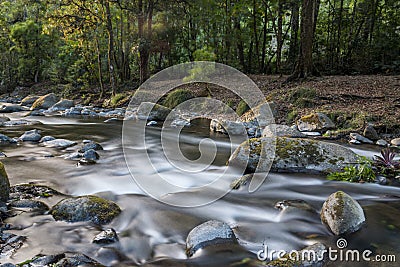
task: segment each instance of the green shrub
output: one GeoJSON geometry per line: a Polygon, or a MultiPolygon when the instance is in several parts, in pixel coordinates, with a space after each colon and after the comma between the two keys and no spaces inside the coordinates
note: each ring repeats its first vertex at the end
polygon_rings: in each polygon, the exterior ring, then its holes
{"type": "Polygon", "coordinates": [[[163,103],[164,106],[169,108],[172,109],[179,105],[180,104],[190,99],[194,98],[194,96],[192,92],[186,89],[177,89],[177,90],[170,92],[167,96],[163,103]]]}
{"type": "Polygon", "coordinates": [[[298,115],[298,111],[294,109],[292,111],[287,114],[287,123],[289,124],[293,123],[296,119],[298,115]]]}
{"type": "Polygon", "coordinates": [[[244,114],[244,113],[250,109],[246,102],[243,100],[241,100],[238,105],[236,109],[236,113],[240,116],[244,114]]]}
{"type": "Polygon", "coordinates": [[[357,182],[374,182],[376,178],[376,176],[372,168],[372,161],[368,159],[365,157],[360,157],[360,158],[357,165],[346,166],[343,172],[338,172],[332,173],[327,176],[327,179],[332,180],[338,181],[357,182]]]}

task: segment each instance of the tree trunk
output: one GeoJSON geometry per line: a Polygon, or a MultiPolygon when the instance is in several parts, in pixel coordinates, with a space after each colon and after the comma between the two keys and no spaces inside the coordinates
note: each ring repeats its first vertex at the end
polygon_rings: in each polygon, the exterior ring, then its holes
{"type": "Polygon", "coordinates": [[[152,21],[153,11],[154,5],[153,0],[148,0],[148,6],[146,16],[145,15],[143,0],[139,0],[138,3],[139,13],[138,17],[139,39],[139,60],[140,80],[140,84],[147,80],[149,76],[148,69],[150,53],[151,40],[152,34],[152,21]],[[144,25],[147,18],[147,34],[145,34],[144,29],[144,25]]]}
{"type": "Polygon", "coordinates": [[[104,3],[106,12],[106,21],[108,37],[108,66],[110,82],[113,97],[116,93],[116,88],[115,67],[115,61],[114,40],[114,36],[112,22],[111,14],[110,9],[109,2],[110,1],[106,0],[102,3],[104,3]]]}
{"type": "Polygon", "coordinates": [[[277,35],[277,42],[276,61],[276,73],[280,74],[281,72],[281,65],[282,47],[283,43],[282,32],[282,19],[283,21],[282,15],[283,17],[282,10],[282,2],[283,1],[279,0],[278,5],[278,16],[277,35]]]}
{"type": "Polygon", "coordinates": [[[294,0],[293,2],[292,0],[292,12],[291,17],[292,15],[291,24],[291,31],[290,38],[289,53],[288,58],[290,63],[292,67],[295,66],[296,57],[298,56],[298,41],[299,21],[299,8],[300,8],[298,0],[294,0]]]}
{"type": "Polygon", "coordinates": [[[102,66],[101,55],[101,54],[99,42],[97,36],[95,40],[96,42],[96,48],[97,56],[98,72],[98,76],[100,88],[100,97],[101,99],[104,95],[104,91],[103,76],[102,66]]]}
{"type": "Polygon", "coordinates": [[[301,16],[300,51],[296,67],[294,71],[287,81],[290,81],[298,79],[305,79],[310,76],[314,74],[313,60],[312,56],[313,46],[314,31],[316,15],[315,13],[317,10],[316,8],[317,0],[303,0],[302,7],[301,16]]]}

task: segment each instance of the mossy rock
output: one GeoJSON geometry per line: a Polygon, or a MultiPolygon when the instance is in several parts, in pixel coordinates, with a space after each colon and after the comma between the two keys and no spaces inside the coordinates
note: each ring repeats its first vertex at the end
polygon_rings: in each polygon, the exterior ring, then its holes
{"type": "Polygon", "coordinates": [[[328,226],[331,231],[336,235],[348,234],[356,231],[360,229],[365,222],[365,217],[364,212],[362,208],[359,203],[350,196],[342,191],[337,191],[329,196],[327,200],[324,203],[321,212],[321,220],[324,224],[328,226]]]}
{"type": "Polygon", "coordinates": [[[172,110],[168,108],[161,105],[149,102],[142,102],[139,107],[136,113],[138,119],[143,120],[149,120],[164,121],[167,117],[171,111],[172,110]]]}
{"type": "Polygon", "coordinates": [[[54,94],[55,93],[51,93],[46,95],[45,95],[38,98],[33,104],[31,108],[31,110],[43,109],[47,109],[51,107],[59,101],[59,97],[54,94]]]}
{"type": "Polygon", "coordinates": [[[62,200],[58,203],[51,209],[50,213],[54,218],[56,220],[60,220],[70,222],[90,221],[96,224],[106,224],[112,221],[116,216],[120,214],[121,210],[119,206],[113,202],[96,196],[88,195],[90,196],[83,196],[79,197],[69,198],[62,200]]]}
{"type": "Polygon", "coordinates": [[[163,103],[163,107],[164,106],[171,109],[175,108],[175,107],[184,102],[195,97],[193,93],[189,90],[185,89],[178,89],[169,93],[163,103]]]}
{"type": "Polygon", "coordinates": [[[10,186],[8,176],[3,163],[1,161],[0,164],[0,201],[5,202],[8,200],[10,191],[10,186]]]}
{"type": "Polygon", "coordinates": [[[334,171],[340,171],[348,164],[357,163],[358,156],[351,150],[337,144],[330,143],[314,140],[298,138],[277,137],[275,144],[273,138],[254,138],[244,142],[239,146],[231,156],[229,162],[235,165],[243,166],[246,165],[248,172],[266,172],[270,170],[276,172],[291,172],[314,173],[328,173],[334,171]]]}

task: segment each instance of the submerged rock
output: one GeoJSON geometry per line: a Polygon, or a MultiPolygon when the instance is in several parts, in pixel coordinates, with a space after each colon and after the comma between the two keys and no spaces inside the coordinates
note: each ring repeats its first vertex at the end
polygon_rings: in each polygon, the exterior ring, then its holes
{"type": "Polygon", "coordinates": [[[9,179],[3,163],[1,161],[0,163],[0,201],[5,202],[9,199],[10,187],[9,179]]]}
{"type": "Polygon", "coordinates": [[[116,232],[114,229],[110,228],[110,229],[105,230],[100,233],[94,237],[93,242],[93,243],[102,244],[107,244],[114,243],[118,241],[118,237],[116,232]]]}
{"type": "Polygon", "coordinates": [[[83,196],[79,197],[69,198],[62,200],[58,203],[51,209],[50,213],[54,218],[56,220],[61,220],[69,222],[90,221],[97,224],[106,224],[112,221],[121,211],[118,205],[111,201],[95,196],[90,195],[88,196],[83,196]]]}
{"type": "Polygon", "coordinates": [[[301,131],[307,131],[311,132],[316,131],[322,131],[326,130],[333,129],[337,126],[332,122],[328,116],[323,113],[311,113],[311,114],[304,116],[301,117],[297,122],[298,129],[301,131]]]}
{"type": "Polygon", "coordinates": [[[238,147],[230,157],[229,162],[235,165],[246,166],[248,172],[265,172],[271,170],[277,172],[292,172],[315,173],[328,173],[342,170],[347,164],[356,162],[358,157],[353,151],[337,144],[314,140],[295,138],[278,137],[276,139],[275,152],[272,138],[254,138],[244,142],[238,147]]]}
{"type": "Polygon", "coordinates": [[[290,211],[295,210],[304,211],[312,213],[317,213],[317,211],[308,203],[306,201],[297,199],[298,200],[284,200],[280,201],[275,204],[275,208],[281,211],[290,211]]]}
{"type": "Polygon", "coordinates": [[[6,144],[15,143],[17,142],[13,139],[3,134],[0,134],[0,144],[6,144]]]}
{"type": "Polygon", "coordinates": [[[44,203],[40,201],[31,199],[21,199],[19,200],[15,200],[10,202],[10,205],[15,208],[23,208],[28,209],[31,211],[39,211],[44,212],[49,210],[49,207],[44,203]]]}
{"type": "Polygon", "coordinates": [[[190,231],[187,237],[186,242],[186,253],[189,258],[194,255],[196,251],[205,247],[225,243],[237,243],[237,239],[233,231],[228,224],[215,220],[211,220],[197,226],[190,231]]]}
{"type": "Polygon", "coordinates": [[[337,191],[329,196],[327,200],[324,203],[321,212],[321,220],[324,224],[328,226],[331,231],[336,235],[351,233],[359,230],[365,221],[365,217],[364,212],[362,208],[357,201],[347,194],[341,191],[337,191]]]}
{"type": "Polygon", "coordinates": [[[245,174],[232,182],[230,186],[231,189],[236,190],[240,189],[240,187],[247,185],[251,180],[253,178],[253,174],[245,174]]]}
{"type": "Polygon", "coordinates": [[[50,108],[59,101],[59,97],[57,97],[54,93],[50,93],[50,94],[45,95],[38,98],[33,104],[31,108],[31,110],[44,109],[48,109],[50,108]]]}
{"type": "Polygon", "coordinates": [[[49,147],[63,149],[76,145],[78,144],[76,142],[65,139],[54,139],[52,140],[46,141],[42,143],[44,146],[49,147]]]}
{"type": "Polygon", "coordinates": [[[41,131],[36,129],[32,129],[34,130],[26,131],[21,137],[20,135],[19,140],[25,141],[38,142],[40,141],[41,137],[41,131]]]}
{"type": "Polygon", "coordinates": [[[44,136],[44,138],[43,136],[39,142],[40,143],[47,142],[48,141],[52,141],[56,139],[55,137],[51,136],[44,136]]]}
{"type": "Polygon", "coordinates": [[[10,199],[12,200],[31,199],[42,198],[46,198],[51,197],[55,195],[63,195],[63,194],[49,187],[43,185],[27,184],[18,184],[20,185],[15,185],[10,188],[10,199]]]}
{"type": "Polygon", "coordinates": [[[15,104],[10,104],[12,105],[4,105],[0,107],[0,113],[10,113],[22,111],[26,110],[25,108],[19,105],[15,104]]]}
{"type": "Polygon", "coordinates": [[[93,141],[91,141],[89,142],[84,144],[82,148],[78,151],[81,153],[83,153],[87,151],[92,149],[96,151],[101,150],[103,150],[103,148],[100,144],[93,141]]]}
{"type": "Polygon", "coordinates": [[[262,134],[263,137],[275,137],[273,136],[282,137],[301,138],[303,138],[307,136],[298,130],[293,128],[286,125],[274,124],[272,124],[265,127],[262,134]]]}
{"type": "Polygon", "coordinates": [[[43,255],[41,254],[36,256],[31,259],[26,261],[23,265],[21,264],[18,266],[31,267],[45,266],[64,267],[76,267],[80,266],[91,267],[100,267],[104,266],[93,259],[83,254],[77,253],[60,253],[62,254],[48,255],[43,255]]]}

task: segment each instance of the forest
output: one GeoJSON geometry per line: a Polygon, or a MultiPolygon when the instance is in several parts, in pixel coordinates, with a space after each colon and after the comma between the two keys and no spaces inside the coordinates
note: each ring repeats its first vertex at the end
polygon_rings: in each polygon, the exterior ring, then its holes
{"type": "Polygon", "coordinates": [[[124,87],[136,87],[147,79],[150,75],[175,64],[199,60],[215,61],[234,67],[247,74],[284,74],[295,79],[316,75],[398,74],[400,70],[400,2],[393,0],[194,0],[176,0],[172,1],[158,0],[96,0],[92,1],[72,0],[2,0],[0,6],[0,92],[11,92],[16,86],[28,86],[44,82],[67,85],[76,90],[95,88],[100,95],[115,94],[124,87]]]}

